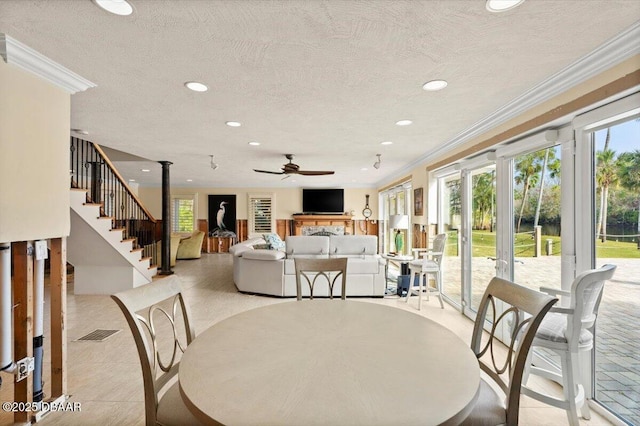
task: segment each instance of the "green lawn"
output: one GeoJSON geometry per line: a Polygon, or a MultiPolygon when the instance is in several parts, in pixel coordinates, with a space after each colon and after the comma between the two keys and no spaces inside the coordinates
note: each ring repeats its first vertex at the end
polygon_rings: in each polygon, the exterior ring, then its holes
{"type": "MultiPolygon", "coordinates": [[[[596,243],[597,258],[640,258],[640,251],[635,243],[611,241],[604,243],[598,240],[596,243]]],[[[495,233],[484,231],[473,231],[472,236],[473,257],[495,257],[495,251],[496,237],[495,233]]],[[[534,253],[534,240],[531,233],[524,233],[515,235],[515,257],[533,257],[534,253]]],[[[543,235],[541,248],[543,257],[546,253],[547,240],[552,240],[552,256],[559,256],[561,252],[561,239],[557,236],[547,236],[543,235]]],[[[457,240],[458,234],[454,232],[450,232],[447,241],[446,255],[457,255],[457,240]]]]}

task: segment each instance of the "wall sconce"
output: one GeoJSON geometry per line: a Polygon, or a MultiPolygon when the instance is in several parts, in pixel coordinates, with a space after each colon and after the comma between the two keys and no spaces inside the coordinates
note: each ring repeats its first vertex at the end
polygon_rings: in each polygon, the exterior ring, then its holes
{"type": "Polygon", "coordinates": [[[214,160],[214,155],[210,155],[211,161],[210,165],[212,169],[212,170],[216,170],[219,166],[214,160]]]}
{"type": "Polygon", "coordinates": [[[378,159],[377,160],[373,165],[373,166],[375,169],[379,169],[381,165],[381,154],[376,154],[378,159]]]}

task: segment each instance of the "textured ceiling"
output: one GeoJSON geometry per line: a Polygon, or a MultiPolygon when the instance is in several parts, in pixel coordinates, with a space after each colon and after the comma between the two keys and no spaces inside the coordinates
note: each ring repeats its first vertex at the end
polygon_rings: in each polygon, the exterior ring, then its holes
{"type": "MultiPolygon", "coordinates": [[[[127,18],[106,13],[89,0],[0,0],[0,30],[98,85],[72,97],[71,127],[89,131],[88,139],[111,148],[145,158],[172,161],[172,185],[208,187],[373,186],[387,181],[406,167],[593,50],[640,19],[639,0],[527,0],[517,9],[499,14],[488,13],[482,0],[407,1],[295,0],[278,1],[248,0],[190,1],[129,0],[136,11],[127,18]],[[289,178],[253,173],[252,168],[279,171],[286,153],[296,154],[295,162],[303,169],[336,170],[335,176],[289,178]],[[433,79],[446,79],[450,85],[441,92],[425,92],[421,84],[433,79]],[[207,93],[194,93],[182,85],[194,79],[210,86],[207,93]],[[382,167],[377,170],[372,167],[378,153],[382,154],[382,167]],[[412,126],[398,127],[396,120],[413,119],[412,126]],[[209,166],[211,153],[220,167],[214,172],[209,166]],[[224,125],[228,120],[243,122],[238,129],[224,125]],[[248,141],[260,141],[261,147],[248,146],[248,141]],[[389,139],[394,145],[379,145],[389,139]]],[[[116,162],[122,174],[145,185],[160,183],[160,165],[136,162],[116,162]],[[141,173],[140,168],[152,168],[152,173],[141,173]]]]}

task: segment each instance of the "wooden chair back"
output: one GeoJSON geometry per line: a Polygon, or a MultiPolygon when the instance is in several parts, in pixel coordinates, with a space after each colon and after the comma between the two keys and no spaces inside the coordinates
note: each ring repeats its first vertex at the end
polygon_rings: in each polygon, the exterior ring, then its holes
{"type": "Polygon", "coordinates": [[[314,288],[318,279],[322,277],[322,281],[326,280],[329,286],[329,298],[333,300],[333,295],[334,287],[338,278],[341,278],[341,299],[346,300],[346,290],[347,258],[331,258],[327,259],[305,258],[295,258],[296,279],[297,293],[297,300],[302,300],[302,279],[304,278],[309,287],[310,293],[309,299],[313,299],[314,288]],[[330,276],[331,272],[335,273],[332,279],[330,276]]]}
{"type": "Polygon", "coordinates": [[[121,309],[132,332],[140,360],[143,376],[145,403],[145,417],[147,426],[156,425],[159,394],[172,380],[177,374],[179,365],[178,351],[183,352],[186,348],[195,338],[195,333],[189,320],[190,316],[189,308],[184,299],[181,285],[178,278],[174,275],[169,277],[138,287],[115,294],[111,296],[121,309]],[[170,351],[170,357],[161,357],[160,351],[166,348],[170,351]],[[184,333],[180,333],[177,328],[180,321],[184,321],[184,333]]]}
{"type": "Polygon", "coordinates": [[[474,326],[471,348],[478,358],[481,368],[502,390],[506,396],[505,402],[507,425],[517,425],[522,380],[530,347],[542,319],[558,299],[548,295],[526,288],[504,279],[494,277],[489,284],[481,300],[474,326]],[[507,330],[503,334],[503,342],[498,341],[497,330],[507,330]],[[498,313],[500,302],[504,304],[502,314],[498,313]],[[488,326],[488,333],[484,330],[488,326]],[[506,344],[506,353],[503,351],[506,344]]]}

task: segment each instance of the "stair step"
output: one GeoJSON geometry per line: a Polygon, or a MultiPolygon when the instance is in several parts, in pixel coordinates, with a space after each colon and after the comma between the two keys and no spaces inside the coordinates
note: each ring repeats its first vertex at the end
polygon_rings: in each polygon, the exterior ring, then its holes
{"type": "Polygon", "coordinates": [[[135,240],[135,238],[130,238],[122,240],[123,243],[130,242],[134,242],[135,240]]]}
{"type": "Polygon", "coordinates": [[[111,216],[99,216],[98,219],[103,219],[114,220],[115,218],[111,216]]]}
{"type": "Polygon", "coordinates": [[[158,266],[159,265],[153,264],[149,266],[148,269],[150,270],[154,268],[156,268],[157,270],[158,266]]]}
{"type": "Polygon", "coordinates": [[[70,190],[72,191],[83,192],[87,193],[88,191],[88,189],[78,188],[71,187],[70,190]]]}
{"type": "MultiPolygon", "coordinates": [[[[150,261],[153,258],[151,257],[143,257],[140,259],[140,263],[141,262],[148,260],[150,261]]],[[[148,268],[151,269],[151,266],[148,268]]]]}
{"type": "Polygon", "coordinates": [[[129,251],[132,253],[141,252],[145,249],[143,248],[136,248],[129,251]]]}
{"type": "Polygon", "coordinates": [[[114,228],[110,229],[110,231],[124,231],[127,229],[123,228],[114,228]]]}
{"type": "Polygon", "coordinates": [[[83,205],[88,206],[95,206],[102,207],[102,204],[100,203],[92,203],[86,202],[84,203],[83,204],[83,205]]]}

